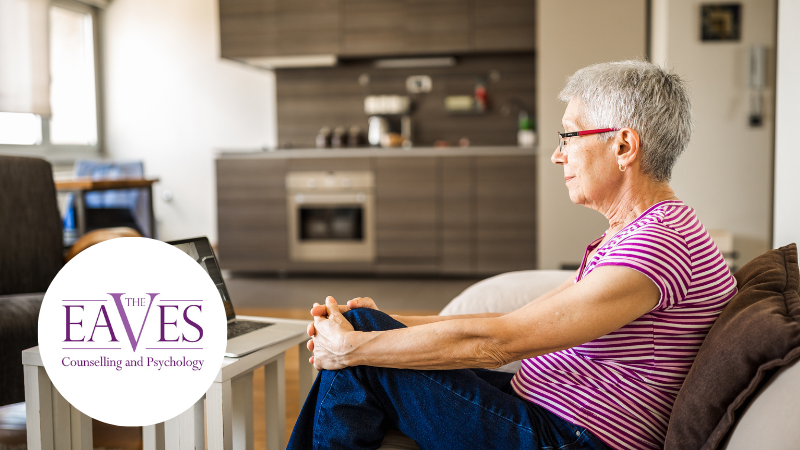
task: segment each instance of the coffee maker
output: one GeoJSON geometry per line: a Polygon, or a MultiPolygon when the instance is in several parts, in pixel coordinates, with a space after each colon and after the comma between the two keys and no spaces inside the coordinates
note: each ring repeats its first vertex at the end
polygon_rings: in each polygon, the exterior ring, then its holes
{"type": "Polygon", "coordinates": [[[390,147],[410,146],[412,141],[411,120],[409,115],[411,103],[409,96],[391,95],[370,95],[365,98],[364,105],[365,114],[369,115],[368,138],[369,144],[373,146],[390,147]]]}

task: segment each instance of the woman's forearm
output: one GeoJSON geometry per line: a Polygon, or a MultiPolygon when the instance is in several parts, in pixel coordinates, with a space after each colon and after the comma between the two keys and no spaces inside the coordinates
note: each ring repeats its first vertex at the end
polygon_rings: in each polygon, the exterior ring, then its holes
{"type": "Polygon", "coordinates": [[[482,314],[460,315],[440,316],[436,315],[426,316],[410,316],[392,315],[391,317],[409,327],[450,320],[459,319],[486,318],[499,317],[505,314],[503,313],[480,313],[482,314]]]}
{"type": "Polygon", "coordinates": [[[439,370],[467,368],[495,368],[509,362],[510,355],[504,354],[501,344],[492,337],[498,335],[495,318],[478,318],[461,319],[441,321],[412,327],[386,331],[348,333],[341,356],[344,364],[348,366],[361,365],[396,368],[439,370]]]}

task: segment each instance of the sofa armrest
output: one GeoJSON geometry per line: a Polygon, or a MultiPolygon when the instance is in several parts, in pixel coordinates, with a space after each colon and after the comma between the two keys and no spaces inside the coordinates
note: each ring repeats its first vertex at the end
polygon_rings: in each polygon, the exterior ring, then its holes
{"type": "Polygon", "coordinates": [[[0,406],[24,401],[24,380],[22,362],[22,351],[38,345],[38,317],[44,293],[20,294],[0,296],[0,406]]]}

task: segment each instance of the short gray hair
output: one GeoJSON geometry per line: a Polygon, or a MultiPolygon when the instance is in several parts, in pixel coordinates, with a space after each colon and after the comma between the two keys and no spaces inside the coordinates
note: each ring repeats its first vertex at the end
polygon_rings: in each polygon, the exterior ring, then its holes
{"type": "MultiPolygon", "coordinates": [[[[669,181],[673,167],[679,156],[687,148],[693,129],[691,106],[685,83],[678,75],[666,71],[657,65],[646,61],[630,60],[597,64],[583,68],[571,76],[559,95],[561,101],[568,102],[574,98],[581,101],[585,109],[585,118],[593,128],[610,127],[617,128],[630,127],[638,133],[642,150],[642,170],[658,182],[669,181]]],[[[604,133],[607,139],[610,134],[604,133]]]]}

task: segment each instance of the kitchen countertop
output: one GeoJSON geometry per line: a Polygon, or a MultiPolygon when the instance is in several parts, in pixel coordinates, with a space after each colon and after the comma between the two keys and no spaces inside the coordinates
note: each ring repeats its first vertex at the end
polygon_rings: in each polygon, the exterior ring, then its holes
{"type": "Polygon", "coordinates": [[[266,151],[259,149],[217,149],[215,157],[225,159],[256,159],[260,158],[277,159],[335,158],[382,157],[397,157],[482,156],[523,156],[528,155],[533,156],[537,153],[535,148],[522,148],[514,146],[475,146],[466,148],[456,147],[441,148],[431,147],[414,147],[410,149],[393,148],[389,149],[364,147],[365,148],[319,149],[295,149],[266,151]]]}

